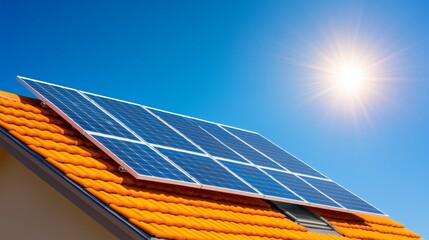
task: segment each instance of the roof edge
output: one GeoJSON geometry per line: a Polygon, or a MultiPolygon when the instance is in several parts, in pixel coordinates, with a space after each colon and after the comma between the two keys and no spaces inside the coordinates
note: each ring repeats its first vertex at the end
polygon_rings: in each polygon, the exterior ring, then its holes
{"type": "MultiPolygon", "coordinates": [[[[6,130],[0,127],[0,147],[2,147],[10,154],[35,174],[91,217],[113,234],[120,239],[152,239],[152,236],[132,224],[128,220],[112,210],[110,207],[96,198],[82,187],[70,180],[61,172],[49,163],[45,161],[42,157],[29,148],[14,137],[6,130]]],[[[3,97],[5,92],[0,91],[0,96],[3,97]]],[[[20,95],[10,94],[12,98],[20,95]]],[[[36,99],[27,98],[31,100],[36,99]]]]}
{"type": "Polygon", "coordinates": [[[33,98],[20,95],[5,91],[1,90],[0,91],[0,97],[6,99],[15,101],[23,103],[33,104],[37,104],[36,105],[40,103],[40,100],[33,98]]]}

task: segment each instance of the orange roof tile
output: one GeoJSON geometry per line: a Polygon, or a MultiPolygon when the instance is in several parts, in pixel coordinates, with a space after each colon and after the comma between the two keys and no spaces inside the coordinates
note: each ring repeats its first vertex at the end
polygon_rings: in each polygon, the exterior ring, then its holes
{"type": "Polygon", "coordinates": [[[39,101],[0,91],[0,125],[55,167],[65,174],[70,179],[84,188],[90,193],[142,230],[156,237],[170,239],[294,239],[306,240],[315,239],[327,240],[344,239],[372,239],[376,240],[389,239],[421,239],[418,235],[408,230],[402,225],[388,218],[361,214],[353,214],[312,208],[329,222],[346,237],[309,232],[303,227],[289,220],[282,214],[272,209],[270,205],[263,200],[203,190],[139,180],[134,179],[131,175],[118,171],[118,165],[51,110],[42,108],[39,101]]]}

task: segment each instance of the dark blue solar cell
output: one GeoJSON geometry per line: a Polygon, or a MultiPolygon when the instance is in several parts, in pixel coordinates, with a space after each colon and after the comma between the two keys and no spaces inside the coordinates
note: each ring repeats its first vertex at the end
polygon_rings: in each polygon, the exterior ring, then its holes
{"type": "Polygon", "coordinates": [[[193,123],[187,118],[178,115],[172,114],[165,112],[152,109],[148,109],[153,112],[160,117],[165,121],[183,134],[188,138],[198,145],[203,149],[213,156],[235,160],[243,162],[247,162],[246,161],[213,137],[193,123]]]}
{"type": "Polygon", "coordinates": [[[302,201],[300,198],[279,184],[263,172],[257,168],[252,166],[224,161],[220,162],[227,167],[233,172],[250,184],[263,194],[269,196],[289,199],[298,201],[302,201]]]}
{"type": "Polygon", "coordinates": [[[150,143],[172,147],[201,153],[201,151],[187,140],[143,108],[139,105],[131,104],[95,95],[85,94],[89,97],[132,130],[146,141],[150,143]]]}
{"type": "Polygon", "coordinates": [[[87,131],[91,131],[125,138],[137,140],[135,136],[102,111],[76,91],[69,89],[29,80],[24,80],[27,84],[59,109],[82,128],[87,131]]]}
{"type": "Polygon", "coordinates": [[[309,166],[303,162],[288,153],[265,138],[258,134],[229,127],[221,126],[247,143],[266,155],[276,162],[289,170],[293,172],[298,173],[324,178],[325,177],[309,166]]]}
{"type": "Polygon", "coordinates": [[[264,169],[265,173],[266,172],[294,192],[302,197],[309,202],[316,204],[326,205],[336,207],[342,207],[337,204],[321,193],[301,179],[294,175],[289,173],[271,170],[264,169]]]}
{"type": "Polygon", "coordinates": [[[187,182],[194,183],[195,182],[161,156],[149,147],[143,144],[98,136],[93,135],[104,147],[114,154],[130,167],[138,174],[150,177],[154,177],[187,182]]]}
{"type": "Polygon", "coordinates": [[[192,121],[205,130],[229,147],[246,158],[248,160],[253,163],[257,165],[275,168],[279,168],[279,166],[274,162],[261,154],[226,131],[217,125],[212,123],[196,120],[192,119],[192,121]]]}
{"type": "Polygon", "coordinates": [[[164,149],[159,148],[158,150],[183,169],[187,172],[203,185],[209,185],[223,188],[228,189],[232,189],[252,193],[256,193],[254,190],[244,183],[239,179],[229,172],[223,167],[213,160],[207,157],[192,154],[188,153],[164,149]]]}
{"type": "Polygon", "coordinates": [[[385,214],[380,211],[371,205],[337,184],[334,182],[325,180],[317,179],[306,177],[301,177],[306,181],[334,200],[346,208],[353,210],[368,212],[379,214],[385,214]]]}

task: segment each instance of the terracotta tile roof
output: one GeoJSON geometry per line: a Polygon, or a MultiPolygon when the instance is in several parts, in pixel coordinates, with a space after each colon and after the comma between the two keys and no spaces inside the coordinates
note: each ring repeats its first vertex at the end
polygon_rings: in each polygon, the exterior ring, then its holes
{"type": "Polygon", "coordinates": [[[375,240],[388,239],[421,239],[418,235],[408,230],[402,225],[388,218],[359,214],[352,214],[319,209],[312,209],[330,222],[344,237],[310,232],[304,227],[289,220],[282,214],[272,209],[270,205],[263,200],[171,185],[156,183],[134,179],[130,174],[119,172],[116,163],[51,110],[40,108],[40,101],[0,91],[0,125],[16,138],[20,140],[75,182],[141,229],[155,237],[170,239],[321,239],[371,239],[375,240]]]}

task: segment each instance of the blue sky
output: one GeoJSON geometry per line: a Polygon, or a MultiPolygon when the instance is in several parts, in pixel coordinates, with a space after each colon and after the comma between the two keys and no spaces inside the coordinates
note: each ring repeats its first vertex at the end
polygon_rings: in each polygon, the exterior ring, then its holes
{"type": "Polygon", "coordinates": [[[429,30],[427,26],[429,6],[427,1],[174,1],[141,1],[117,2],[99,1],[43,2],[1,1],[0,6],[0,89],[26,95],[31,95],[15,79],[16,75],[26,76],[184,114],[260,132],[303,160],[360,196],[422,236],[429,238],[427,223],[428,206],[429,130],[429,66],[429,30]],[[377,63],[373,70],[376,80],[369,88],[377,94],[361,96],[362,107],[344,104],[345,100],[334,96],[335,91],[317,95],[325,89],[324,80],[326,63],[340,55],[346,58],[352,51],[377,63]]]}

